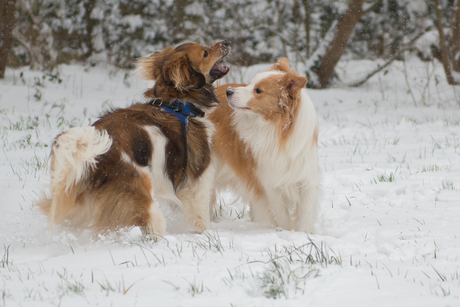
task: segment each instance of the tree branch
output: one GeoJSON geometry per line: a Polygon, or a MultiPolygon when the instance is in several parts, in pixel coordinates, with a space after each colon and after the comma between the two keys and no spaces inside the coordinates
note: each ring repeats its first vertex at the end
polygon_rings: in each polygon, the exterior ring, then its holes
{"type": "Polygon", "coordinates": [[[37,56],[31,45],[28,41],[26,37],[22,34],[15,28],[14,28],[12,32],[12,34],[13,38],[23,45],[27,50],[30,56],[30,61],[31,61],[30,65],[32,69],[36,69],[39,65],[38,63],[37,56]]]}
{"type": "Polygon", "coordinates": [[[424,30],[419,32],[406,46],[402,48],[385,63],[384,65],[380,66],[376,69],[370,73],[364,78],[360,81],[349,86],[354,87],[358,87],[365,83],[366,82],[373,76],[381,71],[387,67],[404,52],[412,48],[412,45],[428,31],[432,28],[430,27],[429,27],[424,30]]]}
{"type": "Polygon", "coordinates": [[[296,48],[296,45],[292,43],[292,39],[291,39],[284,37],[282,33],[267,26],[262,25],[252,28],[255,30],[259,29],[266,30],[277,36],[287,45],[291,47],[296,48]]]}
{"type": "Polygon", "coordinates": [[[364,15],[370,12],[371,11],[375,10],[383,1],[384,0],[378,0],[373,4],[371,4],[369,8],[365,10],[364,9],[363,15],[364,15]]]}

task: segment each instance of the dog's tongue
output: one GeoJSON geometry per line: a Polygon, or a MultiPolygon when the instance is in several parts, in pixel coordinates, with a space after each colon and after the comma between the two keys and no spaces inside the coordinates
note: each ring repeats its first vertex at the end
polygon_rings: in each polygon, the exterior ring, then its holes
{"type": "Polygon", "coordinates": [[[225,66],[221,66],[217,64],[213,64],[215,65],[211,68],[211,71],[217,71],[222,75],[224,75],[228,73],[229,69],[229,68],[225,66]]]}

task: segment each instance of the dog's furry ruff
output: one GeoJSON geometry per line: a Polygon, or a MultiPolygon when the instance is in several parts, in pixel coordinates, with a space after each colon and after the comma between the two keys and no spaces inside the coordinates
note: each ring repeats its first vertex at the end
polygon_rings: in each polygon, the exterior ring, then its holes
{"type": "MultiPolygon", "coordinates": [[[[279,101],[272,106],[265,102],[258,105],[252,105],[249,111],[247,105],[230,108],[225,94],[229,85],[218,87],[217,94],[222,104],[210,117],[217,127],[213,147],[213,160],[218,170],[216,184],[218,189],[231,189],[246,202],[250,205],[250,215],[254,221],[273,226],[279,226],[289,230],[313,232],[318,212],[321,193],[321,175],[318,163],[317,143],[318,137],[318,124],[315,110],[304,86],[307,78],[300,77],[289,66],[287,59],[283,59],[267,72],[259,74],[248,85],[238,84],[230,84],[238,95],[238,89],[254,87],[261,82],[273,82],[281,86],[266,86],[284,93],[277,93],[279,101]],[[270,107],[274,110],[269,112],[270,107]]],[[[254,98],[250,90],[246,94],[240,93],[239,98],[248,101],[254,98]]]]}

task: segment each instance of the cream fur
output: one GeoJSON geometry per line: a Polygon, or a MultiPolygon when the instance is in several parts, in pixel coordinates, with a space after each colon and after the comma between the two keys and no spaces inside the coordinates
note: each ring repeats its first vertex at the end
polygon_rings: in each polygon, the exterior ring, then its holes
{"type": "Polygon", "coordinates": [[[74,127],[59,136],[53,145],[53,169],[51,183],[53,186],[59,182],[64,182],[67,191],[73,185],[79,182],[86,174],[88,169],[96,167],[96,157],[108,151],[112,143],[111,137],[105,131],[101,133],[91,126],[89,127],[74,127]]]}
{"type": "MultiPolygon", "coordinates": [[[[214,167],[211,163],[200,178],[196,181],[192,181],[188,179],[179,186],[175,192],[171,181],[167,176],[165,172],[165,164],[166,160],[165,151],[167,140],[158,127],[151,127],[143,127],[148,133],[151,139],[154,149],[152,160],[152,164],[144,168],[140,168],[143,172],[147,172],[153,183],[153,198],[158,201],[179,206],[182,210],[185,219],[193,226],[196,231],[200,233],[210,228],[210,221],[209,206],[211,199],[213,180],[215,176],[215,171],[214,167]]],[[[206,130],[208,133],[208,142],[211,142],[214,131],[213,125],[207,118],[197,119],[206,125],[206,130]]],[[[151,210],[156,211],[156,209],[151,210]]]]}
{"type": "Polygon", "coordinates": [[[159,128],[155,126],[148,126],[144,128],[149,135],[154,149],[152,155],[151,164],[146,167],[139,167],[140,170],[148,174],[151,179],[153,186],[152,196],[158,201],[177,205],[181,206],[181,202],[177,197],[172,183],[166,173],[166,159],[165,148],[168,141],[159,128]]]}
{"type": "Polygon", "coordinates": [[[51,186],[53,191],[53,195],[49,212],[49,219],[48,223],[49,227],[59,221],[65,213],[65,211],[70,211],[70,214],[81,217],[77,223],[87,223],[87,217],[91,214],[88,210],[89,206],[85,205],[77,210],[71,209],[67,206],[60,208],[59,203],[62,201],[67,201],[67,197],[74,192],[69,190],[81,181],[85,179],[89,169],[95,167],[97,162],[96,157],[108,151],[112,143],[111,139],[105,131],[101,133],[93,127],[74,127],[59,136],[53,145],[53,154],[51,178],[51,186]]]}

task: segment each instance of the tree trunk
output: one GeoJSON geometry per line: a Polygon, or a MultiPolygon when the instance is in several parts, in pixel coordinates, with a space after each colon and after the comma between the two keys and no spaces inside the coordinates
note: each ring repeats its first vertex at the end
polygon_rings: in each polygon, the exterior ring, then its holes
{"type": "Polygon", "coordinates": [[[15,21],[15,8],[16,0],[0,0],[0,79],[4,78],[5,71],[7,63],[7,58],[11,43],[11,35],[12,31],[15,21]]]}
{"type": "Polygon", "coordinates": [[[456,0],[453,6],[453,17],[451,25],[452,35],[452,39],[450,43],[451,56],[452,60],[452,69],[457,72],[460,72],[460,0],[456,0]]]}
{"type": "Polygon", "coordinates": [[[323,57],[316,73],[320,84],[321,88],[327,87],[329,81],[334,72],[334,68],[340,59],[346,47],[346,45],[356,25],[362,16],[375,9],[384,1],[382,0],[377,0],[366,9],[362,8],[366,0],[349,0],[348,8],[337,25],[337,30],[333,39],[327,48],[327,50],[323,57]]]}
{"type": "Polygon", "coordinates": [[[337,30],[334,38],[321,61],[321,63],[318,69],[317,73],[321,88],[325,88],[328,84],[328,82],[334,71],[336,65],[340,59],[346,47],[346,45],[357,23],[364,14],[362,6],[365,0],[350,0],[347,11],[343,16],[337,26],[337,30]]]}
{"type": "MultiPolygon", "coordinates": [[[[83,18],[84,21],[86,25],[86,32],[83,40],[86,44],[87,48],[87,50],[84,56],[86,59],[90,57],[93,53],[94,52],[93,37],[93,31],[95,26],[98,22],[97,20],[91,19],[91,14],[95,6],[96,2],[96,0],[88,0],[83,3],[83,4],[85,11],[83,18]]],[[[101,50],[96,50],[99,51],[101,50]]]]}
{"type": "Polygon", "coordinates": [[[458,84],[453,77],[450,63],[448,50],[447,48],[443,25],[442,24],[442,14],[439,2],[439,0],[434,0],[435,5],[435,9],[437,21],[437,27],[439,35],[439,41],[440,47],[441,59],[445,72],[447,80],[450,85],[456,85],[458,84]]]}
{"type": "Polygon", "coordinates": [[[306,46],[305,44],[306,51],[306,55],[308,59],[310,56],[310,26],[311,22],[310,19],[310,15],[309,0],[302,0],[305,11],[304,29],[306,33],[306,46]]]}
{"type": "Polygon", "coordinates": [[[186,14],[185,9],[188,5],[189,4],[189,0],[175,0],[174,3],[175,10],[174,11],[174,18],[172,22],[173,30],[173,36],[174,40],[173,43],[176,43],[184,39],[184,35],[185,31],[184,27],[184,23],[186,19],[186,14]]]}

